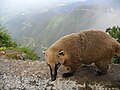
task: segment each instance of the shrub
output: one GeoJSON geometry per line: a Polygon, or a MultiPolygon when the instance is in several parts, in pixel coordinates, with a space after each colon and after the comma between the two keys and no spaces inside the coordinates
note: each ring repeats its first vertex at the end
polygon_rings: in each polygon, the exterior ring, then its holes
{"type": "Polygon", "coordinates": [[[5,29],[5,28],[0,25],[0,47],[16,47],[17,46],[13,39],[12,38],[9,34],[5,29]]]}
{"type": "MultiPolygon", "coordinates": [[[[118,26],[112,26],[114,27],[110,27],[106,29],[107,34],[108,33],[120,43],[120,27],[118,26]]],[[[120,63],[120,56],[116,56],[116,55],[112,58],[112,62],[117,64],[120,63]]]]}

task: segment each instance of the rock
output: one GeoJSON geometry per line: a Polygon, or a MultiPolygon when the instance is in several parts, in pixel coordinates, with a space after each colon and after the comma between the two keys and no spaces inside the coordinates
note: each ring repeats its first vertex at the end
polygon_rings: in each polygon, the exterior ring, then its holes
{"type": "Polygon", "coordinates": [[[112,82],[114,86],[118,86],[120,89],[120,65],[118,64],[113,64],[115,65],[112,64],[109,70],[109,74],[111,81],[112,82]]]}
{"type": "Polygon", "coordinates": [[[33,61],[29,60],[25,61],[19,60],[0,60],[0,90],[120,90],[120,66],[119,64],[117,65],[112,64],[107,74],[106,75],[98,76],[94,76],[95,68],[94,66],[90,66],[80,67],[73,77],[66,78],[62,78],[61,75],[63,73],[61,69],[58,71],[58,76],[56,81],[52,82],[51,82],[49,74],[49,69],[45,62],[43,61],[33,61]]]}
{"type": "Polygon", "coordinates": [[[5,51],[0,51],[0,58],[3,59],[18,59],[22,60],[31,59],[27,54],[21,51],[15,50],[3,50],[5,51]]]}
{"type": "Polygon", "coordinates": [[[5,51],[0,51],[0,55],[5,55],[5,51]]]}

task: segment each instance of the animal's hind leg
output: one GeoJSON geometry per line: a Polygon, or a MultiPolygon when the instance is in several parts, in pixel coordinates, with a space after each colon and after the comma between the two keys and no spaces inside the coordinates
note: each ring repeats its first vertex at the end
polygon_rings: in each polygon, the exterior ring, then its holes
{"type": "Polygon", "coordinates": [[[97,76],[106,74],[109,68],[109,65],[111,60],[107,61],[109,60],[106,61],[105,59],[102,61],[96,62],[95,65],[96,65],[98,69],[95,74],[96,76],[97,74],[97,76]]]}

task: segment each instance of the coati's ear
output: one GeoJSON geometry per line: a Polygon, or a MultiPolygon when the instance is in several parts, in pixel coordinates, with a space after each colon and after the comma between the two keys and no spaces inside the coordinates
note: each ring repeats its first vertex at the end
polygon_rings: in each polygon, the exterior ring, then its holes
{"type": "Polygon", "coordinates": [[[61,50],[59,51],[59,55],[60,55],[64,56],[64,52],[65,51],[61,50]]]}
{"type": "Polygon", "coordinates": [[[43,54],[45,54],[45,51],[42,51],[43,54]]]}

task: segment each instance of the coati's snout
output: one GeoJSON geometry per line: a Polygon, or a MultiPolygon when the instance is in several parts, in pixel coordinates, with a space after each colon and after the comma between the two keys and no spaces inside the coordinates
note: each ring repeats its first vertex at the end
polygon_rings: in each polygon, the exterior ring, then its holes
{"type": "Polygon", "coordinates": [[[57,76],[57,71],[60,66],[62,63],[60,60],[62,56],[63,58],[64,54],[64,53],[61,49],[57,54],[54,52],[50,52],[52,51],[48,50],[45,52],[42,53],[45,55],[46,62],[47,60],[47,65],[48,65],[50,69],[50,74],[52,82],[53,81],[55,81],[57,76]]]}
{"type": "Polygon", "coordinates": [[[48,65],[50,69],[51,81],[55,81],[57,76],[57,71],[60,66],[60,62],[56,64],[46,64],[48,65]]]}

